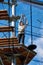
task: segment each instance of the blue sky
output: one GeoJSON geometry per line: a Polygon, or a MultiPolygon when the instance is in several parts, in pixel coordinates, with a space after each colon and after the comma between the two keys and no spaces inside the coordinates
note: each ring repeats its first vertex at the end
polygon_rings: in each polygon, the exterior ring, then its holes
{"type": "MultiPolygon", "coordinates": [[[[37,45],[37,49],[35,50],[37,53],[37,54],[34,58],[28,65],[34,65],[32,64],[37,65],[43,65],[43,63],[32,61],[34,60],[38,60],[43,61],[43,6],[35,5],[32,4],[32,27],[33,25],[32,30],[32,34],[36,36],[33,36],[33,44],[36,44],[37,45]],[[39,28],[40,28],[40,29],[39,30],[39,28]]],[[[31,44],[31,24],[30,20],[31,22],[30,13],[30,4],[28,2],[28,4],[21,2],[17,2],[18,6],[16,8],[16,15],[20,15],[21,17],[21,14],[25,14],[25,15],[28,20],[29,24],[26,28],[25,30],[28,30],[24,32],[27,33],[27,34],[25,34],[25,45],[27,45],[27,46],[31,44]],[[30,35],[26,35],[28,34],[29,34],[30,35]],[[27,32],[27,31],[28,31],[29,32],[27,32]]],[[[4,5],[0,4],[0,10],[5,9],[9,10],[8,9],[8,5],[4,5]]],[[[0,21],[0,23],[1,23],[3,23],[3,25],[2,24],[0,24],[0,26],[3,26],[4,25],[4,22],[6,26],[7,24],[8,26],[8,20],[7,23],[4,19],[3,21],[0,21]]],[[[0,37],[3,37],[4,37],[2,32],[1,34],[0,32],[0,37]],[[1,36],[1,35],[2,35],[3,36],[1,36]]],[[[37,0],[39,1],[43,1],[43,0],[37,0]]],[[[10,14],[11,16],[11,12],[10,10],[10,14]]],[[[18,24],[18,22],[15,23],[18,24]]],[[[8,0],[4,0],[6,1],[8,0]]],[[[4,33],[6,34],[8,33],[4,33]]],[[[18,19],[18,21],[19,21],[19,20],[18,19]]],[[[17,28],[17,25],[16,26],[17,28]]],[[[16,31],[17,31],[17,30],[16,29],[16,31]]],[[[7,35],[7,36],[8,36],[9,35],[7,35]]]]}
{"type": "MultiPolygon", "coordinates": [[[[34,58],[28,65],[43,65],[43,63],[32,61],[35,60],[40,60],[41,61],[42,60],[43,62],[43,38],[40,38],[43,37],[43,29],[38,29],[38,28],[43,28],[43,6],[36,5],[32,5],[32,25],[33,27],[32,28],[32,32],[35,32],[33,33],[32,34],[35,35],[37,36],[33,36],[33,44],[36,44],[37,45],[37,49],[35,50],[37,53],[37,54],[34,58]],[[34,28],[35,27],[39,27],[37,28],[34,28]],[[38,35],[39,37],[37,37],[38,35]]],[[[18,5],[16,11],[17,16],[18,15],[25,14],[28,20],[29,24],[30,25],[31,25],[30,18],[31,20],[30,15],[30,4],[26,4],[25,2],[25,4],[20,2],[18,2],[18,5]]],[[[30,35],[26,35],[25,33],[25,45],[27,45],[27,46],[31,44],[31,36],[30,35]]],[[[29,31],[28,34],[31,34],[31,27],[31,26],[27,26],[26,30],[28,30],[29,31]]],[[[28,31],[26,31],[26,32],[27,32],[28,31]]]]}

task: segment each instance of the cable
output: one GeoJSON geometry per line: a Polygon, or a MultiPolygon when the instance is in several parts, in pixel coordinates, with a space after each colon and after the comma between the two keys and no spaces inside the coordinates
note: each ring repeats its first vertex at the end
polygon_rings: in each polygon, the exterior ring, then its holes
{"type": "Polygon", "coordinates": [[[7,38],[6,34],[3,32],[4,36],[7,38]]]}
{"type": "MultiPolygon", "coordinates": [[[[8,6],[8,10],[9,12],[8,13],[10,18],[10,6],[9,4],[8,6]]],[[[10,47],[10,32],[8,32],[9,36],[9,49],[10,47]]],[[[8,22],[9,30],[10,28],[10,20],[9,18],[8,22]]],[[[10,0],[8,0],[8,4],[10,3],[10,0]]]]}
{"type": "MultiPolygon", "coordinates": [[[[30,5],[30,16],[31,28],[31,44],[33,44],[33,40],[32,31],[32,5],[30,5]]],[[[30,1],[31,3],[31,0],[30,1]]]]}
{"type": "MultiPolygon", "coordinates": [[[[31,31],[25,30],[25,33],[31,33],[31,31]]],[[[41,35],[41,34],[37,34],[38,33],[32,32],[33,34],[36,34],[36,35],[41,35]]],[[[19,29],[16,27],[17,30],[19,29]]],[[[16,31],[16,32],[19,32],[19,31],[16,31]]],[[[43,35],[42,36],[43,36],[43,35]]]]}
{"type": "MultiPolygon", "coordinates": [[[[41,35],[41,34],[37,34],[38,33],[32,32],[33,34],[41,35]]],[[[28,33],[32,31],[27,31],[26,29],[25,32],[28,33]]],[[[42,36],[43,36],[43,35],[42,36]]]]}
{"type": "MultiPolygon", "coordinates": [[[[34,26],[32,26],[34,28],[41,29],[43,30],[43,28],[38,27],[34,26]]],[[[6,25],[7,24],[1,23],[0,24],[6,25]]],[[[31,26],[31,25],[28,24],[28,26],[31,26]]]]}
{"type": "MultiPolygon", "coordinates": [[[[40,38],[43,38],[43,35],[42,37],[39,35],[37,35],[33,33],[32,36],[40,38]]],[[[30,33],[26,33],[25,31],[25,35],[30,35],[31,37],[31,31],[30,33]]],[[[16,31],[17,33],[19,32],[17,31],[16,31]]]]}
{"type": "MultiPolygon", "coordinates": [[[[43,28],[38,27],[34,26],[31,27],[33,27],[39,29],[43,29],[43,28]]],[[[30,26],[32,25],[28,25],[30,26]]]]}
{"type": "MultiPolygon", "coordinates": [[[[43,38],[43,37],[33,34],[32,34],[32,36],[40,38],[43,38]]],[[[31,35],[30,33],[24,33],[27,35],[31,35]]]]}
{"type": "MultiPolygon", "coordinates": [[[[43,36],[43,35],[35,33],[36,32],[32,32],[32,36],[37,37],[43,38],[43,37],[40,36],[43,36]]],[[[27,35],[31,35],[31,31],[29,31],[25,30],[25,34],[27,35]]],[[[16,28],[16,32],[19,32],[17,26],[16,28]]]]}
{"type": "Polygon", "coordinates": [[[43,63],[43,61],[39,60],[35,60],[37,59],[33,60],[33,61],[43,63]]]}
{"type": "MultiPolygon", "coordinates": [[[[43,28],[37,27],[32,25],[33,28],[42,29],[43,29],[43,28]]],[[[28,24],[27,26],[32,26],[28,24]]]]}
{"type": "MultiPolygon", "coordinates": [[[[16,35],[16,20],[14,20],[15,22],[15,37],[16,35]]],[[[15,6],[15,17],[16,15],[16,5],[15,6]]],[[[15,5],[16,3],[16,1],[17,0],[15,0],[15,5]]]]}

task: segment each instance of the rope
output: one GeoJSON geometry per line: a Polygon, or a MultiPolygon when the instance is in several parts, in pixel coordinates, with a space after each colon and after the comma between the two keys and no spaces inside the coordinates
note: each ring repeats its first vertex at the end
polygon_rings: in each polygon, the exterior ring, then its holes
{"type": "Polygon", "coordinates": [[[3,32],[4,36],[7,38],[6,34],[3,32]]]}
{"type": "MultiPolygon", "coordinates": [[[[9,12],[9,17],[10,17],[10,5],[8,5],[8,11],[9,11],[8,14],[9,12]]],[[[9,44],[8,42],[9,45],[9,49],[10,47],[10,32],[8,32],[9,36],[9,44]]],[[[8,24],[10,30],[10,19],[8,20],[8,24]]],[[[8,4],[10,3],[10,0],[8,0],[8,4]]]]}
{"type": "MultiPolygon", "coordinates": [[[[33,44],[33,40],[32,31],[32,5],[30,5],[30,16],[31,28],[31,44],[33,44]]],[[[31,0],[30,1],[31,3],[31,0]]]]}

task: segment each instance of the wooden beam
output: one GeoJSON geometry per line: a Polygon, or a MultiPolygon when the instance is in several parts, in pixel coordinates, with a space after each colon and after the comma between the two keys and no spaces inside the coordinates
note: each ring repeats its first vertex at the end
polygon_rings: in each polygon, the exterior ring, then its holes
{"type": "Polygon", "coordinates": [[[19,43],[17,38],[15,37],[11,38],[0,38],[0,49],[2,49],[6,48],[4,49],[9,48],[10,45],[10,48],[13,48],[14,45],[15,49],[17,47],[21,47],[23,45],[19,44],[19,43]]]}
{"type": "Polygon", "coordinates": [[[0,20],[10,20],[10,17],[8,16],[2,16],[1,15],[0,20]]]}
{"type": "Polygon", "coordinates": [[[8,16],[8,13],[0,13],[0,16],[8,16]]]}
{"type": "Polygon", "coordinates": [[[20,19],[20,16],[11,16],[13,17],[6,16],[2,16],[1,15],[0,20],[10,20],[11,23],[13,21],[11,20],[16,20],[20,19]]]}
{"type": "Polygon", "coordinates": [[[7,13],[7,10],[0,10],[0,14],[3,13],[7,13]]]}
{"type": "Polygon", "coordinates": [[[20,19],[20,16],[15,16],[9,17],[7,10],[0,10],[0,20],[8,20],[13,21],[11,20],[16,20],[20,19]]]}
{"type": "Polygon", "coordinates": [[[5,32],[14,31],[13,27],[14,28],[15,27],[9,26],[11,27],[7,26],[1,26],[0,28],[0,32],[5,32]]]}
{"type": "Polygon", "coordinates": [[[13,46],[18,46],[19,44],[18,43],[18,39],[14,37],[15,38],[9,38],[11,39],[7,38],[4,38],[0,39],[0,47],[4,48],[2,47],[4,46],[10,46],[8,45],[12,46],[15,45],[13,46]]]}
{"type": "Polygon", "coordinates": [[[23,63],[27,64],[33,59],[36,54],[36,52],[29,50],[31,51],[27,52],[26,51],[21,54],[25,57],[25,62],[23,63]]]}
{"type": "Polygon", "coordinates": [[[20,16],[12,16],[11,18],[16,20],[20,19],[20,16]]]}
{"type": "Polygon", "coordinates": [[[8,14],[7,10],[0,10],[0,16],[1,18],[7,16],[8,16],[8,14]]]}

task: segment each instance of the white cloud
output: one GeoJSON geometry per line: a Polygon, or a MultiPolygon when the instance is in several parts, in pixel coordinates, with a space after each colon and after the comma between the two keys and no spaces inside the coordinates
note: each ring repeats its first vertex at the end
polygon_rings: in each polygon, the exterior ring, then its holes
{"type": "MultiPolygon", "coordinates": [[[[33,39],[33,44],[36,44],[37,46],[36,50],[35,51],[37,52],[37,56],[40,58],[42,58],[43,56],[43,38],[38,38],[34,40],[33,39]]],[[[31,43],[31,38],[29,38],[28,43],[32,44],[31,43]]],[[[40,30],[40,34],[43,34],[43,30],[40,30]]],[[[41,27],[43,28],[43,24],[41,27]]]]}
{"type": "Polygon", "coordinates": [[[34,51],[36,51],[38,56],[41,57],[43,57],[43,38],[38,38],[32,42],[37,45],[37,49],[34,51]]]}
{"type": "MultiPolygon", "coordinates": [[[[43,38],[38,38],[35,40],[33,40],[33,43],[37,45],[37,47],[35,51],[37,52],[37,54],[40,58],[43,57],[43,38]]],[[[43,30],[40,29],[40,33],[42,37],[43,31],[43,30]]],[[[43,25],[41,25],[41,28],[43,28],[43,25]]]]}

